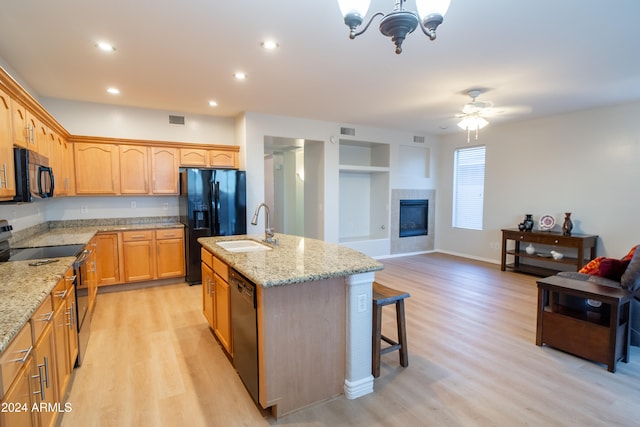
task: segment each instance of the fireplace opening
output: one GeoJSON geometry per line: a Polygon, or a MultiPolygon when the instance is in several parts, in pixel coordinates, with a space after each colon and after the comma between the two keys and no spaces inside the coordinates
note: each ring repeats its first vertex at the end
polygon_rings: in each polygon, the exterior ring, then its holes
{"type": "Polygon", "coordinates": [[[428,235],[428,200],[417,200],[400,200],[399,231],[399,237],[404,237],[428,235]]]}

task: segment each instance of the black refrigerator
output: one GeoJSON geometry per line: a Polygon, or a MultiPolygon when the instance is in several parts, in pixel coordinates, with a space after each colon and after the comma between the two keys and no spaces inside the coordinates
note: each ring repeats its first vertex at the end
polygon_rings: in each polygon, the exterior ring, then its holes
{"type": "Polygon", "coordinates": [[[190,284],[201,283],[201,246],[196,240],[201,237],[246,234],[246,172],[234,170],[188,168],[180,170],[180,189],[179,211],[180,221],[185,227],[185,245],[186,273],[185,280],[190,284]]]}

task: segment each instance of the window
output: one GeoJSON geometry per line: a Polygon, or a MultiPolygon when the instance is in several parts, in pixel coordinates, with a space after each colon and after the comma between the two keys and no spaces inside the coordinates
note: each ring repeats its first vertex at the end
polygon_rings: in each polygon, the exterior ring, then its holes
{"type": "Polygon", "coordinates": [[[484,181],[485,169],[485,146],[478,146],[476,147],[463,148],[455,150],[454,163],[453,206],[452,227],[478,230],[482,230],[483,218],[484,181]]]}

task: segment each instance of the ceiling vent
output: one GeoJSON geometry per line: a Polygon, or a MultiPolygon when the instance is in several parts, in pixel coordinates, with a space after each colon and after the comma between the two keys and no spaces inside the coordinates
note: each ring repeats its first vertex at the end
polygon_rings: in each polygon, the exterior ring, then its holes
{"type": "Polygon", "coordinates": [[[355,136],[355,128],[340,127],[340,134],[342,135],[355,136]]]}
{"type": "Polygon", "coordinates": [[[169,123],[171,124],[184,125],[185,123],[185,116],[169,115],[169,123]]]}
{"type": "Polygon", "coordinates": [[[413,138],[413,142],[416,143],[425,143],[425,137],[423,136],[414,136],[413,138]]]}

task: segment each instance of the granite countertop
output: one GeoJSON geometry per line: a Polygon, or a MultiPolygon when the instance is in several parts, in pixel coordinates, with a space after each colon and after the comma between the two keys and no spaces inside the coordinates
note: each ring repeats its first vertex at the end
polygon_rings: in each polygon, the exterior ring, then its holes
{"type": "MultiPolygon", "coordinates": [[[[28,266],[31,261],[13,261],[0,263],[0,353],[4,350],[11,340],[28,321],[37,308],[51,291],[69,267],[73,265],[75,257],[61,257],[57,262],[36,267],[28,266]]],[[[121,231],[145,229],[172,228],[184,228],[183,223],[165,222],[155,223],[151,222],[136,224],[117,223],[75,226],[56,227],[44,230],[12,243],[12,249],[49,246],[87,244],[99,232],[121,231]]]]}
{"type": "Polygon", "coordinates": [[[16,242],[11,245],[12,249],[49,246],[83,244],[87,244],[97,232],[109,232],[148,229],[171,228],[182,228],[185,226],[180,223],[169,223],[163,222],[155,224],[153,223],[137,224],[99,225],[94,226],[66,227],[52,228],[44,232],[36,234],[28,238],[16,242]]]}
{"type": "Polygon", "coordinates": [[[11,340],[29,320],[32,315],[63,276],[67,269],[73,265],[74,257],[58,258],[58,262],[37,266],[29,266],[30,261],[0,262],[0,353],[4,350],[11,340]]]}
{"type": "Polygon", "coordinates": [[[271,250],[239,253],[230,252],[217,245],[216,242],[223,241],[249,239],[259,241],[263,239],[265,235],[251,235],[208,237],[198,238],[199,243],[223,261],[257,285],[265,287],[271,287],[319,280],[381,270],[384,265],[362,253],[338,244],[313,239],[281,234],[275,234],[280,243],[271,250]]]}

